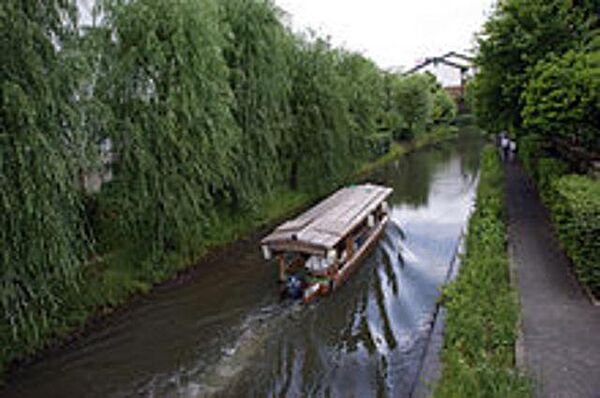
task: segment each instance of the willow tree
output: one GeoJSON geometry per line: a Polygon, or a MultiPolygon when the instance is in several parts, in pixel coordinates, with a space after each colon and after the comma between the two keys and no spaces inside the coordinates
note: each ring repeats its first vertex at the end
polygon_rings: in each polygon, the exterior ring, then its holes
{"type": "Polygon", "coordinates": [[[384,122],[386,95],[385,79],[383,74],[374,62],[357,53],[352,53],[341,51],[341,59],[338,68],[342,83],[342,92],[345,97],[352,122],[349,131],[352,156],[355,159],[365,158],[366,140],[379,132],[380,129],[385,129],[384,122]]]}
{"type": "Polygon", "coordinates": [[[235,96],[234,114],[241,131],[241,143],[237,159],[238,178],[234,193],[236,197],[246,204],[252,204],[281,180],[282,168],[278,152],[283,137],[289,128],[289,97],[291,88],[290,59],[294,43],[291,35],[280,22],[280,13],[269,1],[257,0],[227,0],[222,3],[225,21],[231,30],[230,40],[224,54],[230,69],[230,79],[232,90],[235,96]]]}
{"type": "Polygon", "coordinates": [[[343,80],[338,73],[339,55],[328,43],[320,39],[311,41],[298,37],[292,72],[293,82],[290,104],[292,113],[292,125],[282,152],[287,161],[289,174],[289,184],[293,189],[302,188],[312,190],[318,190],[329,188],[349,173],[354,163],[350,149],[348,133],[351,121],[347,102],[343,94],[343,80]]]}
{"type": "Polygon", "coordinates": [[[234,154],[239,147],[239,131],[231,112],[233,98],[228,81],[229,73],[222,51],[226,43],[217,6],[213,0],[184,0],[176,2],[165,2],[161,0],[134,0],[109,4],[105,11],[104,27],[109,33],[110,44],[106,52],[109,68],[100,79],[107,83],[101,84],[103,99],[111,106],[115,122],[112,135],[117,157],[115,180],[107,186],[104,203],[110,203],[111,211],[118,214],[115,220],[119,236],[144,244],[156,258],[171,251],[184,252],[190,250],[205,237],[213,221],[216,205],[230,201],[229,193],[236,183],[234,154]]]}
{"type": "Polygon", "coordinates": [[[76,92],[80,71],[73,45],[77,32],[75,11],[69,1],[18,1],[8,0],[0,5],[2,67],[0,71],[2,95],[0,145],[0,304],[2,315],[0,322],[0,358],[7,361],[19,351],[30,350],[37,346],[57,321],[56,317],[61,305],[61,295],[64,291],[76,288],[86,249],[81,216],[82,208],[77,180],[80,159],[77,139],[81,128],[76,92]]]}

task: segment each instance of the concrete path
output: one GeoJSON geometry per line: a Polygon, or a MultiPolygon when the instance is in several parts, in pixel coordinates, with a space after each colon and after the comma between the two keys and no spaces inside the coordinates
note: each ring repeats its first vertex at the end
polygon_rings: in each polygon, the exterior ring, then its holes
{"type": "Polygon", "coordinates": [[[521,167],[509,162],[505,167],[507,180],[506,204],[508,212],[509,247],[516,270],[520,302],[522,306],[523,360],[528,372],[536,381],[536,397],[584,398],[589,397],[600,398],[600,307],[593,306],[576,281],[567,258],[561,250],[545,210],[521,167]]]}

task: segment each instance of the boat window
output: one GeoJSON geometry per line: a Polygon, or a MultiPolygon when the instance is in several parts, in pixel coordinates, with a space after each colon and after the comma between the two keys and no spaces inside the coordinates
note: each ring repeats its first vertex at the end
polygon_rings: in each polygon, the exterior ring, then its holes
{"type": "Polygon", "coordinates": [[[317,272],[324,271],[329,267],[327,259],[320,256],[318,256],[314,255],[309,257],[305,264],[306,268],[310,270],[310,271],[317,272]]]}

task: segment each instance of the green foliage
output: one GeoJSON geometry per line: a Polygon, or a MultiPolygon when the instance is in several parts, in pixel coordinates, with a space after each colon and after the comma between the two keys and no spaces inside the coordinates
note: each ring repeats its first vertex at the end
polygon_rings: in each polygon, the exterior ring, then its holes
{"type": "Polygon", "coordinates": [[[499,2],[492,16],[486,23],[478,41],[479,49],[477,60],[479,72],[476,78],[477,106],[478,115],[490,131],[498,131],[505,128],[521,126],[522,94],[529,80],[528,70],[552,53],[559,54],[577,46],[595,21],[597,10],[592,2],[581,2],[576,5],[566,0],[509,0],[499,2]]]}
{"type": "Polygon", "coordinates": [[[518,139],[518,149],[519,157],[523,165],[527,171],[531,176],[535,177],[534,174],[537,167],[537,160],[543,150],[542,142],[539,136],[533,135],[525,135],[518,139]]]}
{"type": "Polygon", "coordinates": [[[107,8],[106,29],[111,29],[115,39],[106,54],[110,67],[101,78],[109,80],[101,86],[109,89],[98,93],[111,108],[115,119],[111,136],[115,143],[118,161],[117,177],[109,186],[101,203],[107,205],[108,211],[118,213],[113,232],[120,237],[142,243],[153,256],[159,257],[168,252],[190,250],[206,236],[216,205],[230,202],[230,189],[237,181],[235,155],[240,146],[239,129],[231,113],[234,99],[229,87],[228,70],[221,49],[226,43],[218,24],[205,22],[218,20],[216,4],[210,0],[187,0],[172,4],[157,0],[140,0],[124,3],[117,2],[107,8]]]}
{"type": "Polygon", "coordinates": [[[60,1],[35,2],[25,1],[11,1],[0,4],[1,48],[3,59],[0,74],[1,105],[0,116],[0,289],[0,363],[23,350],[30,350],[44,340],[55,323],[63,291],[77,289],[83,260],[88,248],[82,221],[82,202],[77,187],[81,148],[75,140],[81,133],[80,105],[75,95],[85,65],[78,61],[76,43],[72,40],[76,30],[74,10],[68,2],[60,1]],[[62,52],[56,51],[59,46],[63,48],[62,52]]]}
{"type": "Polygon", "coordinates": [[[549,205],[552,212],[553,220],[563,247],[575,265],[575,270],[580,281],[587,285],[596,297],[600,297],[600,181],[594,180],[584,176],[570,175],[554,180],[551,189],[555,192],[549,205]]]}
{"type": "MultiPolygon", "coordinates": [[[[45,344],[50,337],[68,332],[97,312],[106,312],[135,293],[143,292],[193,262],[210,247],[224,243],[338,185],[375,157],[386,160],[407,150],[392,141],[392,131],[423,133],[432,120],[433,99],[440,87],[432,76],[403,77],[381,71],[373,62],[358,54],[336,49],[324,40],[293,35],[282,24],[279,11],[272,2],[260,0],[183,0],[175,2],[156,0],[107,0],[98,2],[93,26],[78,26],[75,1],[46,1],[9,0],[0,5],[3,55],[0,148],[0,249],[2,265],[0,272],[0,366],[45,344]],[[100,192],[89,193],[78,181],[105,166],[97,144],[108,137],[113,144],[113,180],[102,185],[100,192]]],[[[440,95],[435,116],[444,120],[452,111],[440,95]]],[[[451,133],[439,129],[421,136],[415,146],[451,133]]]]}
{"type": "Polygon", "coordinates": [[[409,139],[425,132],[427,126],[431,121],[431,117],[433,109],[433,101],[431,89],[431,81],[428,76],[416,74],[408,77],[392,79],[390,86],[390,94],[392,99],[393,107],[402,117],[402,121],[407,129],[401,130],[399,135],[396,132],[396,137],[402,139],[409,139]]]}
{"type": "Polygon", "coordinates": [[[597,269],[593,265],[598,259],[592,248],[597,251],[597,239],[588,232],[596,230],[584,222],[580,230],[575,227],[582,219],[581,213],[591,217],[586,221],[597,222],[591,209],[581,210],[578,202],[593,203],[595,181],[581,177],[580,186],[566,184],[571,179],[562,176],[572,169],[585,170],[594,156],[600,149],[600,58],[600,23],[597,0],[574,2],[563,0],[508,0],[499,4],[480,37],[478,62],[480,69],[475,81],[476,110],[480,119],[493,131],[509,127],[519,136],[519,153],[525,167],[537,183],[542,199],[550,209],[563,245],[575,264],[578,276],[598,294],[597,269]],[[568,186],[576,191],[566,192],[568,186]]]}
{"type": "Polygon", "coordinates": [[[509,283],[508,260],[506,250],[504,217],[503,212],[503,174],[501,165],[493,148],[488,147],[483,153],[480,183],[477,196],[476,209],[470,218],[466,244],[466,250],[457,279],[446,287],[443,296],[448,312],[446,323],[443,353],[443,375],[434,392],[433,397],[462,397],[467,396],[490,397],[530,397],[529,382],[514,369],[514,347],[517,336],[518,307],[515,293],[509,283]]]}
{"type": "Polygon", "coordinates": [[[367,140],[372,138],[382,130],[387,130],[387,126],[383,124],[386,97],[385,86],[385,77],[379,68],[371,61],[358,54],[341,51],[339,54],[341,58],[338,69],[342,82],[342,90],[347,104],[351,119],[350,127],[353,131],[351,145],[351,152],[363,158],[366,153],[372,156],[377,153],[377,149],[368,146],[367,140]]]}
{"type": "Polygon", "coordinates": [[[290,103],[293,116],[288,145],[284,149],[284,157],[289,160],[289,183],[291,188],[296,189],[300,187],[311,190],[319,191],[338,183],[352,169],[354,159],[351,155],[351,142],[356,139],[356,132],[351,128],[352,122],[347,100],[343,94],[344,81],[338,73],[339,57],[337,53],[331,50],[329,43],[319,39],[312,42],[299,40],[293,65],[293,85],[290,103]]]}
{"type": "Polygon", "coordinates": [[[570,171],[567,163],[554,157],[542,156],[543,152],[538,141],[531,139],[536,136],[527,136],[521,142],[520,152],[527,170],[536,183],[540,195],[544,203],[549,209],[559,238],[564,249],[573,262],[579,280],[590,288],[595,297],[600,297],[600,258],[598,257],[600,244],[599,236],[600,222],[600,182],[587,176],[567,175],[570,171]]]}
{"type": "Polygon", "coordinates": [[[270,191],[282,178],[282,160],[278,152],[290,127],[289,97],[291,93],[292,81],[291,70],[292,54],[294,42],[279,20],[277,11],[270,2],[247,0],[227,0],[222,3],[224,21],[231,29],[229,43],[225,50],[225,57],[230,70],[231,87],[235,96],[234,114],[241,131],[241,140],[237,157],[237,179],[233,188],[237,206],[245,204],[253,206],[265,192],[270,191]]]}
{"type": "Polygon", "coordinates": [[[552,201],[554,192],[552,185],[554,181],[564,175],[568,172],[568,165],[564,162],[555,158],[544,157],[537,160],[537,168],[536,166],[534,177],[536,181],[538,189],[544,202],[548,203],[552,201]]]}
{"type": "Polygon", "coordinates": [[[434,122],[449,122],[455,119],[457,115],[458,110],[458,106],[454,100],[443,88],[438,88],[433,94],[433,99],[432,118],[434,122]]]}
{"type": "Polygon", "coordinates": [[[600,127],[597,122],[600,118],[600,107],[598,107],[600,93],[593,84],[592,68],[588,65],[586,52],[581,51],[569,51],[560,57],[552,55],[547,60],[537,63],[531,71],[529,81],[522,97],[524,105],[522,112],[523,122],[528,131],[553,140],[558,139],[571,145],[600,149],[600,127]]]}

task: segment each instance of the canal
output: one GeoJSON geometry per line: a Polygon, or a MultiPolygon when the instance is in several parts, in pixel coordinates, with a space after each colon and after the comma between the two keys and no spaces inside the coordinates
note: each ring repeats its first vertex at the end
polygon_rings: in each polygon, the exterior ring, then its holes
{"type": "Polygon", "coordinates": [[[464,136],[456,140],[419,151],[392,162],[368,176],[366,180],[394,187],[394,193],[390,200],[392,218],[380,242],[356,274],[335,294],[306,306],[280,302],[276,282],[276,267],[267,265],[261,258],[258,242],[265,230],[210,257],[184,280],[162,286],[109,319],[104,325],[71,345],[17,372],[0,392],[1,397],[202,397],[206,396],[293,397],[320,396],[343,397],[409,396],[415,384],[428,338],[441,285],[445,279],[475,199],[481,138],[464,136]]]}

